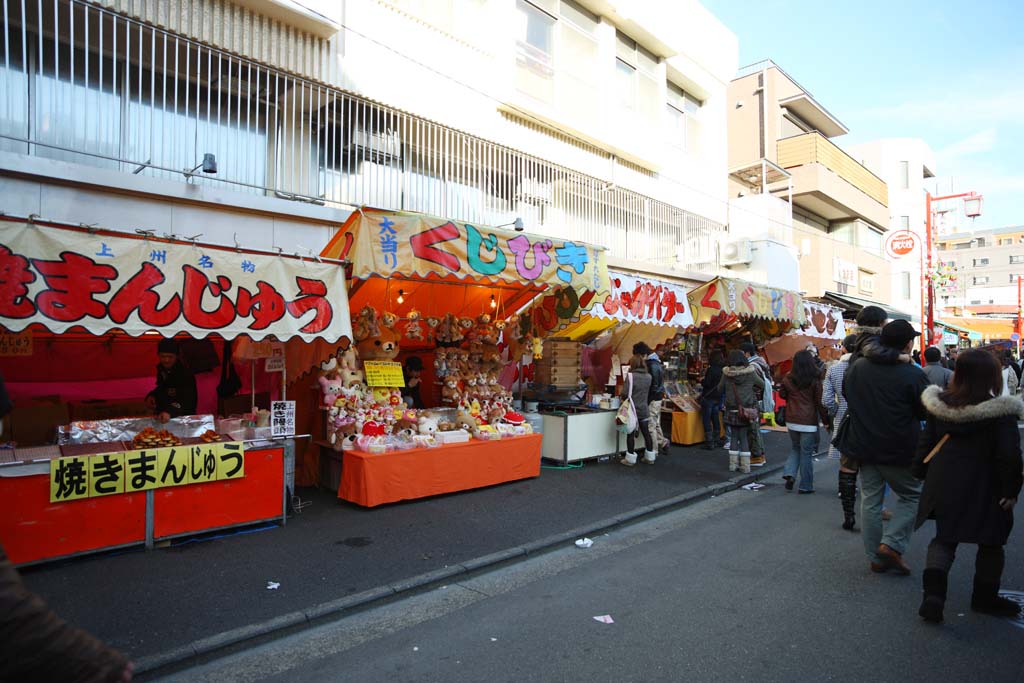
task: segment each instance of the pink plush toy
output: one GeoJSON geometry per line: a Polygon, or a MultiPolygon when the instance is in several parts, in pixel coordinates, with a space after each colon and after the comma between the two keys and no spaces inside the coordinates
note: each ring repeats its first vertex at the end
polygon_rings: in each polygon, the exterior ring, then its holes
{"type": "Polygon", "coordinates": [[[319,381],[323,394],[323,405],[328,408],[333,407],[341,394],[344,386],[343,380],[336,378],[328,378],[322,375],[319,379],[319,381]]]}

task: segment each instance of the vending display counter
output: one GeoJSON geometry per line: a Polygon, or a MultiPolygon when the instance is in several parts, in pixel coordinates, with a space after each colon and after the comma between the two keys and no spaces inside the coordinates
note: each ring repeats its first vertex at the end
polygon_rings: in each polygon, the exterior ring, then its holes
{"type": "Polygon", "coordinates": [[[344,451],[338,498],[366,507],[374,507],[382,504],[483,487],[540,475],[542,435],[533,434],[485,442],[477,440],[428,448],[373,454],[357,451],[344,451]]]}
{"type": "Polygon", "coordinates": [[[87,496],[52,503],[52,460],[63,455],[57,446],[31,450],[37,453],[14,454],[6,463],[0,464],[0,537],[12,562],[21,565],[66,558],[82,554],[141,544],[152,547],[155,542],[180,536],[267,521],[284,520],[286,508],[284,443],[278,441],[245,443],[242,477],[149,489],[144,491],[87,496]]]}

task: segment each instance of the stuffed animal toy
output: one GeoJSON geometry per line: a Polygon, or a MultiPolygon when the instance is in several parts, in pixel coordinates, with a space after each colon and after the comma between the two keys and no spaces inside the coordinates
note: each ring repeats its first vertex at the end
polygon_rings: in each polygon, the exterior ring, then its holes
{"type": "Polygon", "coordinates": [[[345,386],[351,386],[357,384],[362,384],[365,380],[365,376],[359,364],[359,360],[356,346],[352,344],[340,355],[340,363],[338,373],[345,386]]]}
{"type": "Polygon", "coordinates": [[[442,402],[448,405],[457,405],[463,393],[459,389],[460,376],[456,372],[452,372],[445,376],[445,382],[442,388],[442,402]]]}
{"type": "Polygon", "coordinates": [[[415,430],[418,423],[418,416],[415,410],[411,409],[402,410],[401,416],[397,420],[395,424],[395,430],[401,430],[408,429],[415,430]]]}
{"type": "Polygon", "coordinates": [[[352,418],[347,416],[340,423],[336,429],[335,436],[335,441],[332,442],[335,449],[346,451],[354,450],[355,446],[355,441],[358,435],[356,429],[356,421],[352,418]]]}
{"type": "Polygon", "coordinates": [[[376,421],[368,421],[363,424],[361,431],[362,435],[367,436],[384,436],[386,433],[386,428],[384,424],[376,421]]]}
{"type": "Polygon", "coordinates": [[[424,320],[427,326],[427,342],[432,343],[435,341],[437,330],[442,321],[438,318],[433,316],[427,316],[424,320]]]}
{"type": "Polygon", "coordinates": [[[333,356],[319,364],[319,368],[321,376],[332,377],[336,375],[338,370],[338,361],[337,357],[333,356]]]}
{"type": "Polygon", "coordinates": [[[393,329],[398,321],[398,315],[392,312],[386,312],[381,315],[380,321],[382,326],[388,329],[393,329]]]}
{"type": "Polygon", "coordinates": [[[478,426],[476,419],[465,409],[461,409],[457,412],[455,425],[457,429],[462,429],[470,432],[474,432],[478,426]]]}
{"type": "Polygon", "coordinates": [[[388,388],[378,387],[371,388],[372,394],[372,400],[379,405],[384,405],[389,403],[390,391],[388,388]]]}
{"type": "Polygon", "coordinates": [[[398,388],[391,388],[388,402],[392,407],[404,404],[401,394],[401,390],[398,388]]]}
{"type": "Polygon", "coordinates": [[[380,332],[379,319],[376,309],[369,305],[365,305],[353,322],[353,335],[356,341],[361,341],[371,337],[377,336],[380,332]]]}
{"type": "Polygon", "coordinates": [[[492,323],[490,315],[485,313],[478,316],[475,331],[475,338],[486,345],[496,345],[498,340],[495,325],[492,323]]]}
{"type": "Polygon", "coordinates": [[[470,335],[475,326],[473,319],[468,317],[460,317],[458,320],[458,327],[460,334],[460,341],[470,335]]]}
{"type": "Polygon", "coordinates": [[[343,384],[341,380],[336,378],[329,378],[322,376],[318,379],[323,395],[323,406],[329,408],[334,407],[339,397],[342,393],[343,388],[343,384]]]}
{"type": "Polygon", "coordinates": [[[504,419],[506,412],[505,408],[499,404],[494,404],[489,406],[485,414],[485,419],[488,424],[495,425],[499,423],[504,419]]]}
{"type": "Polygon", "coordinates": [[[357,349],[359,357],[363,360],[376,360],[389,361],[393,360],[398,356],[400,349],[400,340],[401,334],[385,327],[378,329],[378,334],[370,336],[358,342],[357,349]]]}
{"type": "Polygon", "coordinates": [[[405,336],[412,341],[416,341],[420,342],[424,340],[423,328],[420,319],[421,315],[418,310],[413,309],[409,311],[407,318],[408,320],[405,327],[405,336]]]}
{"type": "Polygon", "coordinates": [[[436,334],[436,339],[437,343],[447,346],[454,345],[462,341],[463,337],[456,320],[453,314],[449,313],[440,321],[436,334]]]}
{"type": "Polygon", "coordinates": [[[420,435],[432,436],[438,431],[439,423],[439,418],[435,416],[422,416],[417,419],[418,430],[417,430],[420,435]]]}
{"type": "Polygon", "coordinates": [[[533,337],[531,341],[531,349],[534,360],[539,360],[543,358],[543,341],[537,337],[533,337]]]}
{"type": "Polygon", "coordinates": [[[435,357],[433,363],[435,370],[435,376],[440,379],[444,377],[448,371],[447,360],[447,351],[442,348],[438,348],[435,353],[435,357]]]}

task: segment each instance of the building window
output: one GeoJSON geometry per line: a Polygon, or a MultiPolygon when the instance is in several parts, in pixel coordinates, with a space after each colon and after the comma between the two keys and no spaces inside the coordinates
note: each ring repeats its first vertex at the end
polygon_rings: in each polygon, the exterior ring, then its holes
{"type": "Polygon", "coordinates": [[[556,18],[525,0],[517,0],[517,11],[519,15],[517,40],[516,77],[516,84],[519,91],[543,102],[551,102],[553,95],[554,67],[554,37],[556,18]]]}
{"type": "Polygon", "coordinates": [[[1020,275],[1011,273],[1009,276],[1009,280],[1011,284],[1016,283],[1020,275]]]}
{"type": "Polygon", "coordinates": [[[1009,258],[1009,264],[1024,264],[1024,255],[1011,255],[1009,258]]]}
{"type": "Polygon", "coordinates": [[[900,277],[902,298],[905,300],[911,299],[912,279],[912,274],[909,272],[902,272],[900,277]]]}
{"type": "Polygon", "coordinates": [[[986,238],[982,237],[979,237],[967,244],[970,246],[970,244],[974,244],[978,247],[983,247],[987,246],[986,238]]]}
{"type": "Polygon", "coordinates": [[[874,273],[861,269],[859,272],[859,290],[861,294],[870,295],[874,295],[874,273]]]}
{"type": "Polygon", "coordinates": [[[909,181],[909,161],[900,161],[899,180],[901,189],[909,189],[910,186],[909,181]]]}
{"type": "Polygon", "coordinates": [[[981,304],[981,300],[971,300],[970,305],[979,305],[981,304]]]}
{"type": "Polygon", "coordinates": [[[989,258],[977,258],[973,260],[973,267],[989,266],[989,258]]]}
{"type": "Polygon", "coordinates": [[[622,32],[616,31],[616,89],[618,98],[623,109],[638,114],[644,121],[653,125],[659,123],[661,102],[658,82],[656,76],[659,58],[622,32]]]}
{"type": "Polygon", "coordinates": [[[900,217],[900,225],[901,229],[905,230],[909,230],[910,225],[909,220],[909,216],[904,215],[900,217]]]}
{"type": "Polygon", "coordinates": [[[1009,246],[1013,244],[1013,239],[1011,238],[1002,238],[998,239],[998,245],[1001,246],[1009,246]]]}
{"type": "Polygon", "coordinates": [[[985,285],[989,283],[989,276],[975,276],[973,279],[973,285],[985,285]]]}
{"type": "Polygon", "coordinates": [[[667,109],[670,141],[675,147],[693,152],[697,138],[697,114],[702,102],[677,85],[671,82],[667,82],[667,109]]]}
{"type": "Polygon", "coordinates": [[[970,249],[974,245],[973,241],[966,242],[962,242],[953,244],[953,249],[958,250],[970,249]]]}

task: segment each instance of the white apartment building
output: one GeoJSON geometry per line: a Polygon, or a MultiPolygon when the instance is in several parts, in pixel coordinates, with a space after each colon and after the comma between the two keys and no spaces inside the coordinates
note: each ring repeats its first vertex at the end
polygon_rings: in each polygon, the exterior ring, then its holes
{"type": "Polygon", "coordinates": [[[912,252],[899,258],[886,254],[892,266],[891,304],[894,308],[920,317],[921,308],[922,272],[921,268],[926,222],[926,180],[935,176],[935,155],[924,140],[913,138],[886,138],[849,147],[848,153],[886,182],[888,188],[889,232],[910,231],[915,235],[918,247],[912,252]]]}
{"type": "Polygon", "coordinates": [[[152,0],[49,0],[45,3],[3,3],[0,78],[0,211],[129,231],[139,228],[214,242],[303,253],[319,251],[350,212],[360,206],[413,211],[497,226],[521,218],[528,232],[584,240],[610,249],[609,264],[661,272],[717,272],[717,247],[727,221],[726,87],[738,67],[736,37],[695,0],[152,0]],[[216,157],[217,173],[191,172],[209,153],[216,157]]]}

